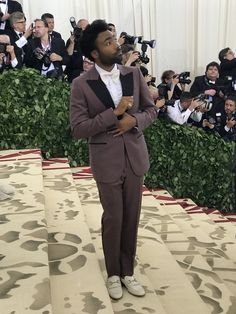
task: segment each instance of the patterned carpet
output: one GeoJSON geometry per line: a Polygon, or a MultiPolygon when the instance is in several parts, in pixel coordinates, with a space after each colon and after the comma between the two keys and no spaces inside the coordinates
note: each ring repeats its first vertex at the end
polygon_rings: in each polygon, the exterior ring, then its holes
{"type": "Polygon", "coordinates": [[[201,208],[188,199],[175,199],[164,190],[148,191],[144,186],[141,218],[139,228],[135,275],[142,283],[146,291],[146,296],[142,298],[134,297],[125,291],[122,300],[114,301],[109,298],[105,285],[106,275],[102,250],[100,225],[102,209],[99,201],[97,189],[89,167],[70,169],[66,159],[55,159],[42,162],[40,150],[24,150],[20,151],[0,151],[0,182],[14,187],[15,193],[0,202],[0,314],[80,314],[84,313],[99,314],[148,314],[152,313],[165,314],[215,314],[219,313],[236,314],[236,245],[235,241],[236,227],[236,215],[221,215],[217,210],[201,208]]]}

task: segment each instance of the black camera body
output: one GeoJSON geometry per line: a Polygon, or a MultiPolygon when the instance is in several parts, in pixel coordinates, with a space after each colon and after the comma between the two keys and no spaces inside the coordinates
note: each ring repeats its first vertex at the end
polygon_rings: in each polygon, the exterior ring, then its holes
{"type": "Polygon", "coordinates": [[[74,35],[76,43],[77,42],[78,42],[82,34],[82,30],[83,32],[82,28],[79,28],[76,23],[75,19],[72,15],[72,17],[70,17],[70,22],[73,29],[72,35],[74,35]]]}
{"type": "Polygon", "coordinates": [[[76,27],[75,26],[73,33],[73,34],[75,38],[75,40],[77,40],[78,41],[81,36],[82,32],[82,28],[76,27]]]}
{"type": "Polygon", "coordinates": [[[157,82],[156,81],[156,77],[152,77],[150,82],[153,83],[157,82]]]}
{"type": "Polygon", "coordinates": [[[141,53],[143,54],[140,54],[139,59],[142,63],[146,64],[149,63],[150,59],[145,53],[141,53]]]}
{"type": "Polygon", "coordinates": [[[6,52],[8,44],[6,43],[0,43],[0,53],[2,53],[6,54],[6,52]]]}
{"type": "Polygon", "coordinates": [[[124,45],[125,44],[134,45],[138,43],[139,38],[138,37],[129,35],[125,32],[121,32],[120,37],[124,37],[125,39],[124,45]]]}
{"type": "Polygon", "coordinates": [[[212,101],[211,96],[203,93],[201,94],[197,95],[199,96],[194,97],[194,100],[196,100],[200,102],[200,103],[199,107],[206,109],[208,111],[210,111],[212,107],[212,101]]]}
{"type": "Polygon", "coordinates": [[[178,75],[179,83],[181,84],[185,84],[189,85],[191,82],[190,78],[189,80],[190,74],[190,72],[186,71],[184,72],[183,72],[178,75]]]}
{"type": "Polygon", "coordinates": [[[236,120],[236,113],[234,112],[235,113],[231,113],[227,114],[227,120],[232,120],[230,119],[235,120],[236,120]]]}
{"type": "Polygon", "coordinates": [[[33,52],[35,56],[38,60],[41,60],[45,67],[49,67],[51,63],[50,57],[51,53],[50,49],[45,51],[39,47],[38,47],[36,48],[35,48],[33,52]]]}

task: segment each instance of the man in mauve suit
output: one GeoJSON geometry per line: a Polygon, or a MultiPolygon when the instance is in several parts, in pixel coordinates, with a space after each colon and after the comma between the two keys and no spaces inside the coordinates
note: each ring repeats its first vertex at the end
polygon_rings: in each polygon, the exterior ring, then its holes
{"type": "Polygon", "coordinates": [[[89,138],[89,147],[91,167],[98,188],[100,200],[103,207],[102,226],[102,241],[106,267],[108,276],[107,283],[108,292],[111,298],[119,300],[122,296],[122,283],[130,293],[136,296],[145,296],[145,290],[134,277],[134,261],[136,250],[137,232],[141,206],[143,176],[149,167],[148,153],[142,130],[149,126],[157,117],[158,111],[152,100],[146,83],[139,69],[134,67],[126,67],[116,63],[121,61],[121,49],[115,37],[109,30],[107,23],[102,20],[96,20],[86,27],[80,41],[81,48],[84,56],[95,62],[95,66],[85,73],[73,80],[71,93],[70,118],[73,135],[77,138],[89,138]]]}

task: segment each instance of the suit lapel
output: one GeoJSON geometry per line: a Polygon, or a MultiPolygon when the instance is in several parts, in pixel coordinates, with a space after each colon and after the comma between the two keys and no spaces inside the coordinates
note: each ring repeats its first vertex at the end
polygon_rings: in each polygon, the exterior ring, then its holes
{"type": "Polygon", "coordinates": [[[90,87],[94,92],[99,99],[107,108],[111,108],[111,106],[114,110],[115,106],[114,103],[110,94],[106,86],[101,79],[99,75],[99,78],[96,80],[87,80],[87,82],[90,87]]]}
{"type": "Polygon", "coordinates": [[[133,76],[133,72],[132,72],[125,74],[126,75],[120,74],[121,85],[122,85],[123,96],[133,96],[134,91],[133,76]]]}
{"type": "MultiPolygon", "coordinates": [[[[115,108],[115,106],[111,96],[105,84],[104,84],[95,68],[94,68],[91,73],[94,78],[95,79],[88,79],[87,82],[90,87],[102,103],[108,108],[115,108]]],[[[120,78],[122,88],[122,92],[123,96],[132,96],[134,91],[133,74],[133,72],[125,73],[121,73],[124,72],[120,66],[119,67],[120,71],[121,69],[120,78]]]]}

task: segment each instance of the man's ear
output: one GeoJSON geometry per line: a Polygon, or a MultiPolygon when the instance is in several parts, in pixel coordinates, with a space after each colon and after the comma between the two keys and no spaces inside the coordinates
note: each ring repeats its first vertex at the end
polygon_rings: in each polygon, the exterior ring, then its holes
{"type": "Polygon", "coordinates": [[[95,61],[97,59],[99,55],[97,50],[93,50],[91,53],[91,55],[95,61]]]}

